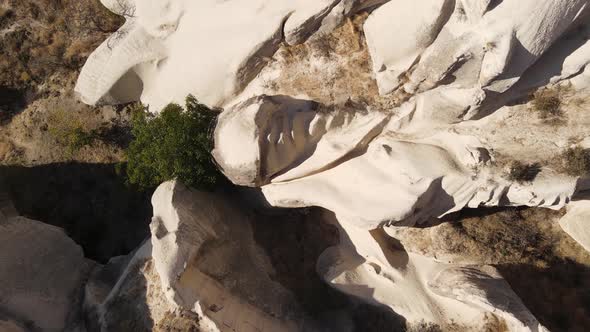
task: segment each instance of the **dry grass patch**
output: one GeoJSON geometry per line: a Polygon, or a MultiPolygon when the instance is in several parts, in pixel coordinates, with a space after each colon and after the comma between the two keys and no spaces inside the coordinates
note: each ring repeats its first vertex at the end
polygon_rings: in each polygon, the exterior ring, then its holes
{"type": "Polygon", "coordinates": [[[455,222],[449,225],[445,224],[437,233],[447,233],[446,250],[453,253],[458,257],[470,257],[478,264],[494,264],[525,304],[540,321],[544,325],[552,331],[590,331],[590,253],[587,252],[559,227],[558,221],[564,212],[544,209],[519,209],[511,208],[490,213],[480,210],[465,211],[455,216],[455,222]]]}
{"type": "Polygon", "coordinates": [[[547,119],[560,116],[562,115],[562,101],[559,89],[555,88],[546,88],[538,91],[534,93],[533,98],[532,104],[534,108],[538,113],[541,119],[547,119]]]}
{"type": "Polygon", "coordinates": [[[122,19],[111,13],[97,0],[6,0],[0,10],[0,28],[5,27],[11,22],[16,22],[13,28],[6,32],[0,40],[0,50],[7,56],[0,59],[0,85],[18,89],[29,88],[44,82],[53,75],[67,73],[80,68],[91,50],[95,48],[123,23],[122,19]]]}
{"type": "Polygon", "coordinates": [[[374,106],[377,110],[389,110],[400,102],[391,96],[380,96],[372,69],[371,61],[362,27],[368,15],[367,13],[362,13],[346,20],[341,26],[328,34],[318,34],[313,36],[304,44],[291,46],[283,45],[275,56],[275,61],[271,66],[279,66],[280,70],[279,77],[274,82],[267,82],[266,86],[273,89],[273,93],[293,95],[306,95],[313,99],[326,105],[340,105],[345,103],[349,100],[359,104],[374,106]]]}
{"type": "Polygon", "coordinates": [[[541,165],[538,163],[524,163],[520,161],[512,161],[508,169],[507,176],[509,180],[521,183],[532,182],[536,177],[541,170],[541,165]]]}
{"type": "Polygon", "coordinates": [[[154,332],[197,332],[201,331],[199,328],[199,319],[198,315],[189,311],[183,310],[179,313],[175,313],[168,311],[164,316],[154,327],[154,332]]]}
{"type": "Polygon", "coordinates": [[[560,156],[561,163],[562,169],[566,174],[573,176],[584,176],[590,174],[590,150],[583,148],[579,146],[575,146],[577,147],[570,148],[563,152],[560,156]]]}
{"type": "Polygon", "coordinates": [[[76,153],[82,148],[93,144],[94,140],[98,138],[98,132],[97,128],[93,128],[89,122],[84,120],[82,117],[73,117],[71,113],[62,109],[58,109],[49,114],[47,121],[47,130],[51,137],[60,145],[65,148],[65,150],[68,155],[72,155],[76,153]]]}

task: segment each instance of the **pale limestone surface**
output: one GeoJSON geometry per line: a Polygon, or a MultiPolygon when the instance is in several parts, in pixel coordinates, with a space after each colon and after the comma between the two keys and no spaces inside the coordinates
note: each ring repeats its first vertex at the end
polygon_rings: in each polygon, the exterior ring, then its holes
{"type": "MultiPolygon", "coordinates": [[[[154,219],[152,226],[151,254],[159,287],[168,301],[153,307],[155,296],[147,300],[153,318],[155,308],[176,308],[191,309],[211,323],[212,331],[249,331],[253,328],[263,331],[302,331],[302,321],[297,319],[282,289],[266,279],[270,266],[251,238],[247,227],[248,223],[228,198],[222,195],[197,192],[186,188],[177,182],[167,182],[160,186],[154,196],[154,219]]],[[[546,331],[524,306],[505,281],[491,267],[441,263],[421,255],[393,249],[391,237],[382,229],[368,231],[325,211],[322,217],[339,228],[340,244],[327,249],[318,260],[317,271],[324,280],[340,291],[376,305],[385,305],[404,317],[410,325],[425,321],[444,326],[452,321],[470,331],[477,331],[490,322],[506,323],[510,331],[546,331]]],[[[130,288],[129,278],[133,278],[133,273],[119,281],[109,297],[114,304],[130,288]]],[[[313,325],[307,321],[304,331],[314,331],[313,325]]],[[[145,259],[149,259],[150,252],[143,248],[145,259]]]]}
{"type": "MultiPolygon", "coordinates": [[[[545,167],[532,183],[512,183],[494,166],[495,152],[537,161],[562,151],[570,137],[563,133],[575,128],[576,139],[587,140],[587,127],[579,121],[557,129],[544,127],[532,116],[514,116],[523,106],[505,107],[492,116],[486,116],[536,87],[565,82],[582,91],[590,85],[586,67],[590,59],[585,38],[588,29],[577,25],[587,19],[589,0],[491,0],[357,1],[207,1],[197,4],[152,0],[138,4],[136,16],[130,17],[122,30],[93,54],[80,75],[77,89],[86,103],[119,102],[141,99],[155,111],[170,101],[180,102],[189,92],[210,106],[227,106],[217,122],[214,156],[227,177],[236,184],[259,187],[270,204],[283,207],[321,206],[334,212],[341,231],[341,245],[326,251],[318,263],[318,272],[337,289],[375,304],[386,305],[413,323],[423,320],[444,324],[449,318],[481,331],[483,318],[491,313],[512,331],[545,331],[493,269],[444,263],[412,253],[389,251],[390,238],[382,224],[412,225],[468,207],[497,206],[537,206],[558,209],[569,203],[578,190],[588,189],[577,180],[545,167]],[[379,92],[402,97],[383,113],[361,102],[342,105],[322,105],[301,94],[274,96],[259,84],[257,75],[281,44],[300,44],[313,34],[327,33],[359,9],[376,6],[363,26],[379,92]],[[238,95],[254,79],[256,85],[246,95],[238,95]]],[[[245,316],[252,317],[255,326],[278,324],[275,330],[294,328],[268,319],[261,305],[283,301],[281,295],[250,306],[228,293],[227,283],[208,277],[204,270],[235,278],[231,271],[244,273],[239,264],[224,272],[211,261],[232,262],[238,247],[253,255],[246,258],[254,268],[234,290],[259,295],[260,284],[250,282],[268,267],[252,245],[248,231],[232,223],[244,217],[222,198],[189,191],[172,182],[161,186],[154,196],[155,211],[152,226],[153,261],[169,302],[201,313],[221,299],[232,309],[205,313],[216,325],[248,330],[245,316]],[[205,251],[209,242],[217,243],[219,250],[205,251]],[[235,315],[236,307],[247,315],[235,315]],[[200,257],[203,251],[215,258],[200,257]],[[240,237],[231,229],[240,229],[240,237]]],[[[575,212],[563,224],[579,237],[585,234],[575,212]]],[[[320,59],[311,64],[333,70],[331,59],[320,59]]],[[[111,1],[108,7],[120,12],[119,4],[111,1]]],[[[269,280],[258,281],[269,288],[269,280]]]]}
{"type": "MultiPolygon", "coordinates": [[[[104,0],[104,4],[115,13],[127,13],[125,25],[108,39],[90,56],[79,77],[76,89],[83,101],[90,104],[105,103],[123,103],[140,99],[157,111],[171,101],[182,102],[188,94],[192,94],[204,103],[214,106],[221,106],[238,93],[254,78],[283,41],[292,44],[301,43],[320,28],[325,18],[328,26],[334,26],[363,6],[365,1],[352,0],[275,0],[247,0],[225,1],[209,0],[196,2],[185,0],[173,1],[167,0],[131,1],[104,0]]],[[[375,3],[383,1],[369,1],[375,3]]]]}
{"type": "Polygon", "coordinates": [[[4,329],[18,331],[18,325],[26,325],[45,331],[61,331],[65,329],[73,330],[78,318],[82,289],[85,276],[91,266],[84,257],[82,249],[59,228],[17,216],[7,217],[0,213],[0,303],[0,327],[4,329]],[[8,319],[4,321],[6,314],[8,319]]]}
{"type": "MultiPolygon", "coordinates": [[[[253,328],[259,331],[299,331],[305,322],[292,294],[275,281],[269,278],[273,270],[268,257],[254,241],[247,215],[225,195],[200,192],[188,189],[177,181],[163,183],[153,195],[154,216],[150,225],[152,232],[152,257],[161,282],[161,287],[172,306],[194,311],[211,319],[220,331],[248,331],[253,328]]],[[[308,322],[305,326],[308,330],[313,328],[308,322]]]]}
{"type": "Polygon", "coordinates": [[[327,282],[345,293],[359,297],[371,303],[385,305],[405,318],[410,326],[423,321],[435,323],[444,327],[452,321],[466,331],[482,331],[486,325],[495,322],[504,322],[509,331],[547,331],[535,318],[492,266],[484,266],[442,263],[421,255],[396,248],[395,242],[388,233],[388,228],[370,231],[358,227],[342,218],[337,220],[327,213],[326,217],[339,227],[340,235],[340,245],[325,250],[318,262],[317,269],[327,282]]]}
{"type": "Polygon", "coordinates": [[[588,251],[590,252],[590,200],[573,201],[567,208],[567,213],[560,219],[559,223],[564,231],[570,235],[575,240],[588,251]]]}
{"type": "MultiPolygon", "coordinates": [[[[411,94],[432,90],[441,87],[439,93],[444,95],[461,92],[465,99],[455,105],[457,116],[467,118],[481,117],[480,108],[488,96],[494,98],[508,90],[527,74],[526,70],[538,60],[570,29],[575,28],[588,13],[589,2],[585,0],[524,0],[505,0],[493,7],[489,0],[457,1],[454,9],[444,7],[444,1],[428,1],[418,4],[408,1],[392,2],[379,8],[367,20],[365,30],[375,67],[378,83],[382,92],[389,92],[403,83],[402,89],[411,94]],[[405,40],[414,35],[420,43],[416,45],[410,43],[406,51],[394,45],[405,40]],[[399,15],[415,9],[415,14],[399,15]],[[416,17],[422,24],[417,28],[416,17]],[[400,77],[406,81],[400,83],[400,77]]],[[[577,74],[584,68],[590,58],[585,51],[581,50],[567,59],[561,77],[577,74]]],[[[547,75],[553,75],[547,67],[538,70],[547,75]]]]}
{"type": "Polygon", "coordinates": [[[370,52],[372,56],[372,62],[381,93],[386,94],[397,88],[404,83],[401,76],[413,66],[427,47],[431,45],[450,16],[453,10],[453,1],[447,0],[426,0],[424,1],[393,1],[386,4],[374,12],[365,23],[364,28],[370,52]]]}
{"type": "Polygon", "coordinates": [[[235,184],[261,186],[268,201],[274,206],[291,207],[321,206],[366,228],[373,229],[384,223],[394,223],[410,225],[468,207],[491,206],[540,206],[558,209],[564,206],[575,192],[577,179],[541,173],[534,182],[527,184],[511,183],[489,168],[490,155],[484,145],[475,137],[444,131],[433,134],[404,133],[391,129],[398,127],[399,120],[378,112],[341,109],[324,110],[317,104],[289,98],[264,96],[249,100],[221,114],[215,133],[215,149],[213,154],[224,172],[235,184]]]}

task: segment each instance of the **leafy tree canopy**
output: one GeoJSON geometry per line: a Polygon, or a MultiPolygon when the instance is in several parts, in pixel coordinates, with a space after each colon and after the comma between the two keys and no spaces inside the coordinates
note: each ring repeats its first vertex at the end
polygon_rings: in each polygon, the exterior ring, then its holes
{"type": "Polygon", "coordinates": [[[187,96],[184,108],[177,104],[169,104],[158,115],[150,114],[143,106],[134,111],[131,122],[133,139],[126,152],[128,161],[126,171],[129,183],[135,184],[144,189],[152,188],[167,180],[178,179],[187,185],[197,189],[212,190],[223,177],[213,161],[211,154],[213,147],[213,141],[210,133],[215,123],[217,112],[198,102],[194,96],[187,96]]]}

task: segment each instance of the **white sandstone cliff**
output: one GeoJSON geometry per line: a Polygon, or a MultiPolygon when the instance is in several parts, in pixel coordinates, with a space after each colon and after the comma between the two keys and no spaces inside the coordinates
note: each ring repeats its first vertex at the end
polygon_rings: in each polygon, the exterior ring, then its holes
{"type": "MultiPolygon", "coordinates": [[[[563,108],[572,117],[558,130],[540,122],[524,104],[505,106],[541,86],[571,85],[576,92],[586,97],[590,81],[586,68],[590,58],[586,40],[589,0],[534,0],[314,1],[177,1],[155,0],[142,2],[126,1],[134,10],[121,30],[95,51],[82,70],[76,89],[86,103],[121,103],[140,99],[156,112],[168,102],[179,102],[191,93],[210,106],[224,107],[216,127],[214,156],[225,175],[237,185],[260,187],[268,203],[282,207],[320,206],[334,213],[341,232],[341,244],[325,252],[317,267],[322,276],[337,289],[373,304],[385,305],[414,323],[422,319],[440,324],[452,319],[476,330],[482,328],[481,319],[491,316],[512,331],[540,331],[545,330],[491,267],[445,263],[406,251],[391,252],[387,244],[395,237],[382,227],[393,224],[410,226],[469,207],[525,206],[561,209],[588,187],[583,180],[561,174],[549,164],[531,182],[508,181],[498,163],[508,157],[530,161],[549,159],[572,144],[588,140],[589,118],[569,104],[563,108]],[[350,53],[333,51],[327,35],[360,9],[368,9],[368,17],[358,32],[349,22],[350,32],[334,34],[356,45],[355,62],[345,58],[350,53]],[[313,99],[314,89],[329,97],[336,105],[313,99]],[[363,93],[343,95],[343,84],[359,88],[363,93]],[[375,80],[381,96],[372,96],[375,80]],[[285,83],[296,76],[300,85],[285,83]],[[315,54],[312,44],[323,49],[315,54]]],[[[297,318],[292,325],[269,318],[268,314],[283,316],[284,312],[259,311],[262,306],[287,300],[278,287],[274,298],[264,298],[258,287],[275,289],[272,280],[259,279],[260,284],[248,284],[269,268],[252,244],[247,227],[236,223],[244,217],[222,198],[183,189],[174,183],[165,183],[154,195],[155,216],[152,225],[153,261],[168,299],[174,305],[202,313],[220,298],[250,313],[255,325],[277,324],[277,329],[297,328],[297,318]],[[251,298],[258,300],[244,304],[234,297],[236,292],[251,298]],[[212,262],[216,260],[232,266],[227,272],[212,262]],[[242,268],[245,261],[254,268],[252,274],[242,268]],[[202,269],[221,277],[213,281],[202,269]],[[244,262],[234,262],[241,249],[244,262]]],[[[561,222],[582,244],[586,241],[576,205],[561,222]]],[[[230,326],[242,329],[243,316],[228,318],[223,311],[206,314],[218,325],[232,319],[230,326]]],[[[105,2],[114,12],[123,12],[116,2],[105,2]]]]}

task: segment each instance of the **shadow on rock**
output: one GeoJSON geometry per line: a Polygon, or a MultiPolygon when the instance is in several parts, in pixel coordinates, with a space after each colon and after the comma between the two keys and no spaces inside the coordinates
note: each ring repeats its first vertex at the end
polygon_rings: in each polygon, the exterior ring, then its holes
{"type": "Polygon", "coordinates": [[[499,265],[498,269],[527,307],[539,321],[551,331],[576,332],[590,331],[590,267],[575,262],[567,259],[554,262],[545,268],[527,264],[499,265]]]}
{"type": "Polygon", "coordinates": [[[251,219],[255,240],[264,249],[271,259],[276,274],[272,277],[295,295],[305,311],[328,331],[361,331],[365,332],[378,331],[405,331],[405,319],[386,307],[379,307],[361,302],[329,286],[317,273],[316,266],[319,257],[326,249],[339,243],[339,233],[338,229],[323,219],[321,208],[292,209],[284,209],[272,208],[272,209],[257,213],[256,217],[251,219]]]}
{"type": "Polygon", "coordinates": [[[150,192],[141,192],[127,186],[122,179],[116,174],[114,164],[96,164],[58,163],[32,167],[10,166],[0,166],[0,180],[3,179],[5,186],[1,191],[7,191],[19,213],[26,217],[63,228],[71,238],[83,247],[85,256],[103,263],[107,261],[110,257],[127,254],[137,247],[149,234],[148,226],[151,215],[150,192]]]}

